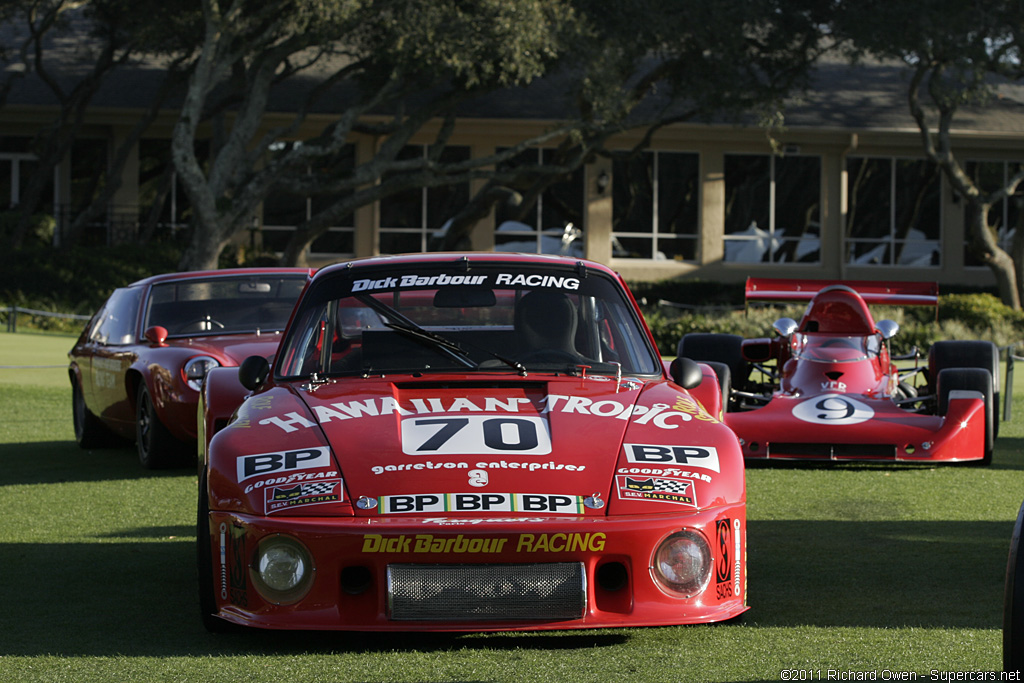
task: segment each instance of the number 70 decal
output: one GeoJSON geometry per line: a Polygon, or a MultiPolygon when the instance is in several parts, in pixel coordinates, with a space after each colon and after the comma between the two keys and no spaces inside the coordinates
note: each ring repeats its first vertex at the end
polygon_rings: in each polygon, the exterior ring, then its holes
{"type": "Polygon", "coordinates": [[[536,416],[471,416],[439,416],[406,418],[401,421],[402,452],[408,455],[510,454],[531,455],[545,455],[551,453],[551,441],[548,423],[544,418],[536,416]]]}

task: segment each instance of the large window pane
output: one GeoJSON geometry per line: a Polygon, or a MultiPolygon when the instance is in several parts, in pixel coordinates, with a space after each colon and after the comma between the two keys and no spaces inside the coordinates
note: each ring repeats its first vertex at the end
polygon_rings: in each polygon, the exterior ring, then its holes
{"type": "Polygon", "coordinates": [[[699,155],[693,153],[647,152],[631,158],[613,161],[613,255],[622,258],[685,260],[695,260],[697,255],[697,238],[699,234],[699,155]]]}
{"type": "MultiPolygon", "coordinates": [[[[547,187],[536,201],[525,200],[521,205],[499,204],[496,208],[496,218],[495,249],[499,251],[516,251],[583,256],[583,249],[584,173],[581,167],[566,178],[547,187]]],[[[543,163],[555,163],[555,151],[531,149],[523,152],[513,159],[502,164],[503,168],[515,168],[527,165],[543,163]]],[[[535,178],[529,177],[513,189],[528,194],[535,178]]]]}
{"type": "Polygon", "coordinates": [[[936,266],[940,264],[941,214],[940,192],[941,186],[938,168],[928,161],[888,158],[864,158],[852,157],[847,160],[848,208],[845,246],[847,263],[861,265],[893,265],[936,266]]]}
{"type": "MultiPolygon", "coordinates": [[[[414,188],[384,198],[380,202],[380,229],[413,228],[421,228],[424,209],[424,194],[420,188],[414,188]]],[[[397,155],[397,161],[421,158],[424,153],[423,146],[405,146],[397,155]]],[[[385,180],[395,175],[390,174],[385,176],[385,180]]]]}
{"type": "MultiPolygon", "coordinates": [[[[281,252],[286,248],[296,228],[325,211],[345,196],[335,192],[325,192],[302,194],[288,191],[283,188],[278,188],[266,197],[263,203],[263,248],[268,251],[281,252]]],[[[354,251],[354,216],[350,213],[335,220],[333,226],[310,244],[310,254],[324,256],[351,255],[354,251]]],[[[343,175],[352,171],[355,160],[354,145],[345,145],[338,154],[317,160],[306,169],[306,176],[329,177],[335,175],[343,175]]],[[[277,151],[281,154],[291,146],[302,143],[291,143],[277,151]]]]}
{"type": "Polygon", "coordinates": [[[940,202],[940,169],[933,163],[917,160],[896,160],[895,210],[895,263],[902,265],[924,266],[940,264],[941,209],[940,202]]]}
{"type": "MultiPolygon", "coordinates": [[[[465,182],[456,184],[414,188],[382,199],[380,203],[380,253],[402,253],[426,251],[430,249],[431,237],[447,223],[469,200],[469,184],[465,182]]],[[[439,158],[442,164],[455,163],[469,159],[469,148],[464,146],[454,146],[443,149],[439,158]]],[[[421,145],[411,145],[403,148],[398,158],[403,159],[427,158],[428,149],[421,145]]]]}
{"type": "Polygon", "coordinates": [[[725,223],[725,260],[729,262],[750,263],[790,263],[795,262],[816,263],[820,261],[820,211],[821,161],[817,156],[725,155],[726,210],[725,223]]]}

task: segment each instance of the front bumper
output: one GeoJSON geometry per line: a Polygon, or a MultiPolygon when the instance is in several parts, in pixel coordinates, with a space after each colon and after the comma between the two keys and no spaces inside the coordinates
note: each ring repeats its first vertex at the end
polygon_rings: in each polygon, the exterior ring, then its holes
{"type": "Polygon", "coordinates": [[[844,424],[825,410],[818,412],[805,411],[802,418],[796,417],[804,400],[777,396],[766,406],[747,412],[727,413],[725,422],[739,437],[744,458],[749,461],[762,460],[933,462],[960,462],[983,460],[986,450],[985,405],[983,399],[952,399],[946,416],[918,414],[902,410],[889,401],[867,401],[861,398],[859,403],[872,411],[871,417],[860,422],[844,424]]]}
{"type": "Polygon", "coordinates": [[[214,511],[210,516],[213,583],[218,616],[231,622],[260,628],[387,631],[486,631],[564,629],[706,623],[730,619],[746,611],[746,507],[741,503],[686,514],[596,518],[523,517],[496,519],[463,517],[402,519],[261,517],[214,511]],[[313,576],[308,592],[294,602],[277,604],[261,593],[252,577],[257,548],[262,541],[278,534],[298,541],[310,552],[313,576]],[[695,530],[705,538],[712,554],[710,575],[705,588],[686,597],[660,586],[651,572],[655,549],[665,538],[684,529],[695,530]]]}

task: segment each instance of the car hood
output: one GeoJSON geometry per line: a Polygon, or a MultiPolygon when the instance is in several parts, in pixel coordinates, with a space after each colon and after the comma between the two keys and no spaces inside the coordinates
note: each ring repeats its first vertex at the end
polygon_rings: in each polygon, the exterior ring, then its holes
{"type": "Polygon", "coordinates": [[[167,345],[188,350],[195,354],[203,354],[215,357],[225,366],[238,366],[245,358],[255,355],[269,357],[276,353],[281,337],[278,333],[267,333],[259,334],[244,334],[219,335],[173,339],[167,339],[167,345]]]}
{"type": "Polygon", "coordinates": [[[489,491],[532,494],[606,495],[628,420],[640,392],[638,383],[618,392],[614,382],[575,379],[568,381],[522,381],[456,385],[428,382],[367,381],[356,395],[329,387],[300,394],[324,432],[340,464],[350,491],[376,499],[395,493],[406,495],[489,491]]]}
{"type": "Polygon", "coordinates": [[[311,385],[307,382],[275,386],[246,399],[231,424],[213,437],[211,476],[222,509],[276,510],[263,493],[272,488],[283,497],[293,486],[297,495],[316,479],[343,480],[345,493],[337,509],[360,515],[523,513],[605,515],[694,509],[745,499],[742,461],[735,436],[686,392],[670,382],[548,376],[504,379],[369,378],[311,385]]]}

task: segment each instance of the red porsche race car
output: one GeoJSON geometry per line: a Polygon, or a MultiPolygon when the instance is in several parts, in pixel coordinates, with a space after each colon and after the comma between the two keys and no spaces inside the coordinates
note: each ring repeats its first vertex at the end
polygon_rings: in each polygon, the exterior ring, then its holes
{"type": "Polygon", "coordinates": [[[197,528],[200,602],[204,624],[214,631],[238,625],[278,629],[437,631],[561,629],[719,622],[746,611],[744,466],[736,437],[719,419],[721,394],[712,369],[684,359],[664,364],[632,296],[618,275],[601,265],[571,258],[489,253],[408,255],[360,260],[320,269],[304,293],[272,364],[261,356],[209,372],[201,400],[201,444],[197,528]]]}
{"type": "Polygon", "coordinates": [[[201,383],[210,367],[235,366],[248,356],[274,354],[294,304],[312,273],[311,269],[253,268],[167,274],[147,278],[115,290],[87,325],[69,354],[75,439],[82,448],[88,449],[135,440],[141,464],[148,468],[162,468],[194,461],[196,438],[196,413],[201,383]]]}
{"type": "Polygon", "coordinates": [[[889,341],[899,330],[894,320],[874,321],[867,304],[906,305],[938,305],[937,285],[926,283],[833,282],[750,278],[747,283],[747,301],[810,301],[800,322],[785,317],[774,323],[775,338],[743,339],[739,335],[703,333],[685,334],[678,346],[678,355],[710,364],[718,374],[725,396],[725,423],[738,434],[746,460],[854,460],[916,462],[991,462],[993,444],[998,432],[999,351],[988,341],[937,341],[930,347],[927,366],[899,369],[890,354],[889,341]]]}

